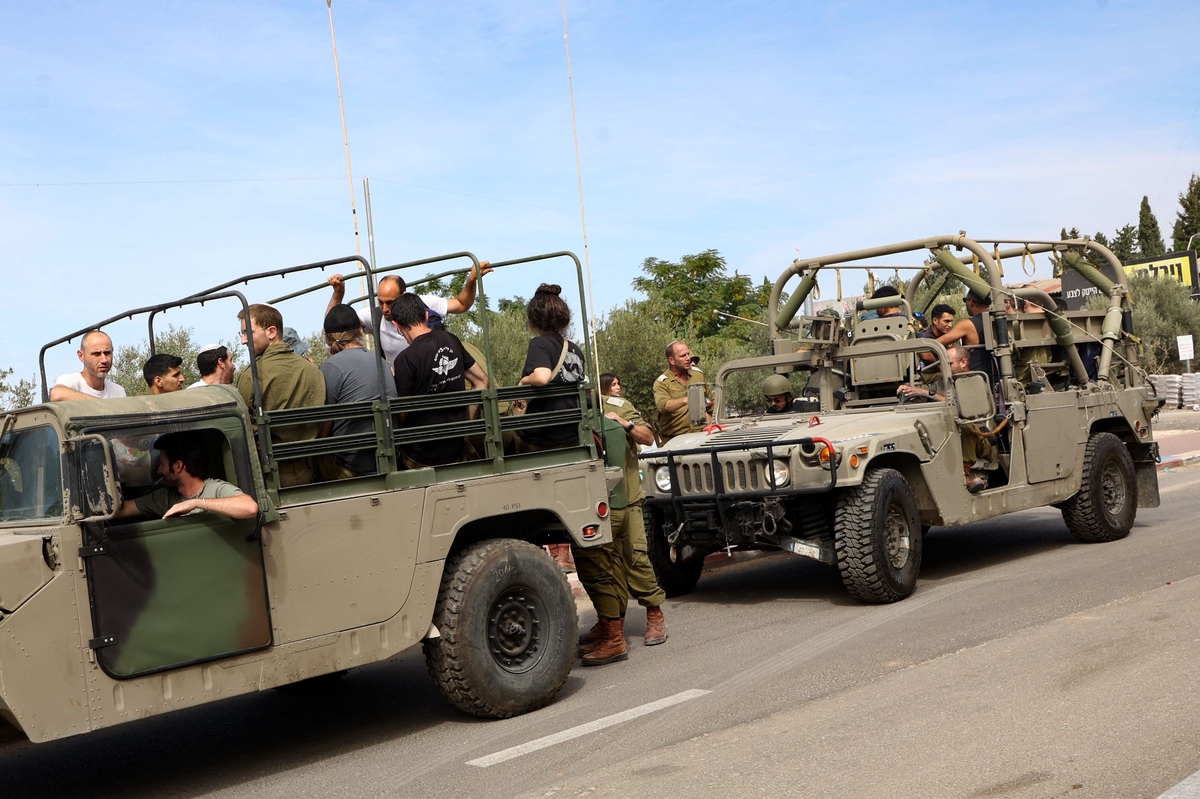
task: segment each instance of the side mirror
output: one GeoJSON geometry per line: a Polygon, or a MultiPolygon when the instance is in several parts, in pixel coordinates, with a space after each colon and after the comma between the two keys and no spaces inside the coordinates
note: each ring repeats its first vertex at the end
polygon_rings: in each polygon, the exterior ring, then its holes
{"type": "Polygon", "coordinates": [[[689,418],[690,423],[693,427],[702,426],[706,423],[706,417],[707,411],[704,391],[705,385],[701,383],[691,383],[688,387],[687,395],[689,418]]]}
{"type": "Polygon", "coordinates": [[[73,452],[76,475],[76,485],[74,514],[86,521],[102,521],[112,518],[120,502],[120,496],[116,481],[116,472],[108,442],[102,436],[92,434],[79,436],[66,442],[67,452],[73,452]]]}

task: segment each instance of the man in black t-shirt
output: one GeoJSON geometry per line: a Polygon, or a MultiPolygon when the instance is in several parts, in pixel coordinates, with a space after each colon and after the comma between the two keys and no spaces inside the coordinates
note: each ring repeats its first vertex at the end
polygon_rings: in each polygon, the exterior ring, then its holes
{"type": "MultiPolygon", "coordinates": [[[[464,375],[470,378],[475,388],[487,388],[488,378],[456,336],[441,328],[431,329],[427,321],[427,308],[417,295],[405,293],[392,304],[391,315],[409,346],[398,355],[394,364],[394,375],[398,397],[455,392],[464,390],[464,375]]],[[[463,459],[464,441],[461,435],[451,435],[438,440],[404,445],[400,450],[406,464],[412,468],[453,463],[463,459]]],[[[465,421],[476,416],[479,406],[472,406],[399,414],[398,426],[416,426],[465,421]]]]}

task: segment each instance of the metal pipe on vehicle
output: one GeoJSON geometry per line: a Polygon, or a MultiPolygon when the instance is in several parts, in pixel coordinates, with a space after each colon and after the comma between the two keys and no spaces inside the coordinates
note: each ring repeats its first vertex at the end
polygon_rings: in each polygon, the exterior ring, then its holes
{"type": "Polygon", "coordinates": [[[1032,301],[1040,307],[1051,328],[1055,335],[1057,343],[1064,348],[1073,371],[1082,384],[1089,381],[1088,373],[1075,345],[1074,335],[1069,321],[1058,311],[1055,302],[1044,292],[1035,288],[1021,288],[1012,290],[1014,297],[1032,301]]]}

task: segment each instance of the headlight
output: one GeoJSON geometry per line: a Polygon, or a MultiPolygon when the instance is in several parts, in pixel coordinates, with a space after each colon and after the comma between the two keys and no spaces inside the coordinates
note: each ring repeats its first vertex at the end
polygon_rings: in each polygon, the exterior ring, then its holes
{"type": "Polygon", "coordinates": [[[790,471],[787,462],[782,460],[774,460],[771,465],[771,470],[772,488],[780,488],[784,487],[788,484],[790,477],[790,471]]]}
{"type": "Polygon", "coordinates": [[[655,473],[655,486],[662,492],[669,493],[671,489],[671,485],[670,472],[668,466],[659,466],[655,473]]]}

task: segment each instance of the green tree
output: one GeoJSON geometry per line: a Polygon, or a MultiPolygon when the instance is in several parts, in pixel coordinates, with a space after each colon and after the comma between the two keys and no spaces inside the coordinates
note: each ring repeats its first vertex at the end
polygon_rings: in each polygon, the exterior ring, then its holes
{"type": "Polygon", "coordinates": [[[1143,257],[1151,257],[1163,254],[1166,250],[1157,220],[1150,207],[1147,196],[1144,196],[1140,206],[1137,230],[1137,238],[1139,255],[1143,257]]]}
{"type": "Polygon", "coordinates": [[[9,411],[35,404],[38,400],[37,391],[38,385],[36,379],[31,380],[22,378],[15,381],[10,381],[15,370],[11,369],[0,369],[0,411],[9,411]]]}
{"type": "MultiPolygon", "coordinates": [[[[1200,175],[1193,173],[1188,183],[1187,190],[1179,195],[1180,209],[1175,220],[1172,233],[1174,251],[1184,250],[1188,245],[1189,240],[1193,235],[1200,239],[1200,175]]],[[[1194,241],[1191,246],[1196,246],[1194,241]]]]}
{"type": "MultiPolygon", "coordinates": [[[[1130,292],[1135,300],[1132,311],[1134,332],[1142,341],[1141,367],[1154,374],[1182,373],[1184,365],[1179,359],[1176,336],[1190,334],[1200,337],[1200,304],[1191,300],[1189,288],[1169,277],[1157,277],[1147,273],[1136,273],[1129,277],[1130,292]]],[[[1108,300],[1103,297],[1092,297],[1087,307],[1094,309],[1107,308],[1108,300]]]]}
{"type": "Polygon", "coordinates": [[[652,308],[682,337],[698,339],[721,334],[729,327],[734,335],[740,334],[739,321],[719,313],[754,318],[765,308],[769,299],[770,286],[765,280],[762,286],[755,287],[748,276],[726,274],[726,262],[717,250],[706,250],[698,254],[683,256],[678,263],[648,257],[642,264],[643,276],[634,278],[633,287],[654,302],[652,308]]]}
{"type": "Polygon", "coordinates": [[[1123,262],[1135,258],[1137,254],[1137,228],[1131,224],[1127,224],[1116,231],[1113,238],[1108,246],[1117,258],[1123,262]]]}
{"type": "MultiPolygon", "coordinates": [[[[488,364],[489,382],[494,386],[512,386],[517,384],[526,358],[529,342],[532,336],[528,327],[524,300],[518,297],[499,302],[502,310],[496,311],[481,309],[468,314],[452,315],[446,320],[446,328],[465,342],[472,344],[485,353],[482,327],[473,320],[479,319],[478,314],[487,313],[491,360],[488,364]]],[[[573,330],[568,330],[568,337],[583,346],[575,337],[573,330]]]]}
{"type": "Polygon", "coordinates": [[[653,397],[653,383],[666,367],[665,346],[677,337],[676,332],[666,321],[663,310],[652,307],[653,301],[629,299],[623,305],[613,309],[598,319],[597,342],[601,373],[612,372],[620,377],[625,398],[634,404],[652,427],[656,427],[657,417],[653,397]]]}

